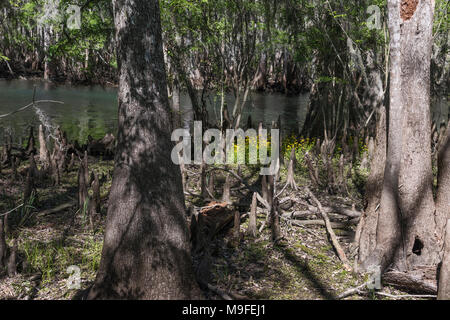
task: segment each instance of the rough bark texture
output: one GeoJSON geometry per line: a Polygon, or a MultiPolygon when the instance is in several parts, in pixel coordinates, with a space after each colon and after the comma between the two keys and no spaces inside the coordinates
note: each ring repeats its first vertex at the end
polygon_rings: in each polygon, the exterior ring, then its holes
{"type": "Polygon", "coordinates": [[[450,300],[450,219],[447,220],[445,240],[444,254],[440,270],[438,289],[438,300],[450,300]]]}
{"type": "Polygon", "coordinates": [[[386,153],[386,111],[384,107],[382,107],[377,120],[376,141],[376,146],[374,150],[370,167],[371,169],[366,185],[366,196],[367,206],[362,217],[360,222],[361,228],[360,227],[361,233],[359,236],[359,256],[358,258],[360,262],[364,261],[375,248],[376,246],[376,233],[378,220],[379,206],[383,183],[383,177],[385,169],[386,153]]]}
{"type": "MultiPolygon", "coordinates": [[[[409,20],[403,22],[401,40],[401,52],[402,56],[401,67],[401,78],[402,100],[404,113],[403,117],[402,154],[399,181],[400,207],[401,211],[403,242],[408,269],[420,265],[436,265],[440,262],[439,253],[443,230],[436,227],[435,208],[432,189],[431,132],[430,97],[430,70],[432,47],[432,32],[434,9],[434,0],[422,0],[409,20]]],[[[411,0],[407,2],[415,2],[411,0]]]]}
{"type": "Polygon", "coordinates": [[[446,137],[444,141],[439,150],[438,159],[438,187],[436,199],[436,218],[437,227],[441,230],[443,230],[445,225],[450,217],[450,126],[447,126],[446,137]]]}
{"type": "Polygon", "coordinates": [[[295,156],[295,148],[292,148],[288,167],[287,180],[286,184],[290,186],[292,189],[297,190],[297,187],[294,176],[295,164],[296,159],[295,156]]]}
{"type": "Polygon", "coordinates": [[[254,193],[252,198],[252,202],[251,207],[249,218],[249,223],[247,232],[249,236],[256,237],[257,233],[257,193],[254,193]]]}
{"type": "Polygon", "coordinates": [[[281,238],[280,219],[278,211],[278,199],[277,199],[272,200],[270,215],[270,219],[271,233],[272,241],[275,242],[279,241],[281,238]]]}
{"type": "Polygon", "coordinates": [[[434,6],[434,0],[421,0],[410,16],[402,11],[399,0],[390,0],[388,6],[390,41],[390,71],[388,141],[387,156],[376,236],[376,247],[363,265],[366,269],[379,265],[384,269],[391,266],[401,270],[412,270],[416,267],[426,265],[436,265],[439,261],[439,244],[442,232],[436,225],[435,209],[432,191],[430,104],[430,66],[432,43],[432,30],[434,6]]]}
{"type": "Polygon", "coordinates": [[[168,99],[162,45],[159,4],[157,0],[113,0],[117,42],[117,53],[120,76],[119,93],[119,128],[113,181],[109,200],[107,221],[101,263],[95,282],[89,293],[88,299],[187,299],[200,298],[201,294],[195,279],[191,263],[187,224],[184,216],[185,208],[180,169],[171,162],[170,151],[173,145],[170,139],[172,124],[168,99]]]}
{"type": "Polygon", "coordinates": [[[231,178],[229,173],[228,175],[227,173],[226,178],[223,188],[222,202],[231,203],[231,178]]]}
{"type": "Polygon", "coordinates": [[[44,134],[43,127],[41,124],[39,127],[39,144],[40,146],[39,159],[42,164],[42,165],[46,166],[49,164],[50,160],[48,156],[49,154],[48,148],[47,148],[44,134]]]}

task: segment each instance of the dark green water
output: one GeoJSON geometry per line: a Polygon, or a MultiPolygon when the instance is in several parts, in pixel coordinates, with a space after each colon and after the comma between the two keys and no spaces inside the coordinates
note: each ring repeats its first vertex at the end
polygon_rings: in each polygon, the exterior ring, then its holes
{"type": "MultiPolygon", "coordinates": [[[[33,94],[33,88],[36,84],[36,100],[55,100],[64,102],[63,105],[50,103],[40,104],[39,108],[46,117],[48,122],[55,127],[59,125],[68,135],[68,139],[77,139],[81,142],[86,141],[88,134],[98,139],[111,132],[115,134],[117,129],[117,89],[97,86],[88,87],[84,86],[58,85],[51,84],[43,81],[17,80],[10,81],[0,80],[0,114],[5,114],[31,103],[33,94]]],[[[304,121],[308,99],[308,95],[292,96],[287,96],[280,94],[259,94],[253,93],[245,108],[242,123],[246,123],[248,114],[252,114],[253,123],[262,122],[268,125],[280,116],[285,131],[298,132],[304,121]]],[[[18,137],[26,137],[30,124],[37,128],[41,120],[32,107],[24,111],[0,120],[0,142],[3,138],[3,132],[11,129],[14,139],[19,142],[18,137]]],[[[186,124],[192,121],[192,110],[189,98],[185,95],[181,95],[181,104],[186,124]]],[[[208,111],[211,122],[216,123],[216,117],[220,115],[217,101],[217,107],[214,107],[215,98],[210,98],[208,111]]],[[[231,111],[234,100],[231,95],[226,97],[227,102],[231,111]]]]}
{"type": "MultiPolygon", "coordinates": [[[[77,139],[82,143],[86,141],[88,134],[99,139],[107,133],[117,134],[117,89],[97,86],[88,87],[84,86],[56,85],[42,81],[18,80],[8,81],[0,79],[0,115],[13,111],[30,103],[32,99],[34,86],[36,86],[36,100],[56,100],[64,102],[64,104],[40,104],[39,108],[44,118],[38,116],[35,110],[31,108],[0,120],[0,143],[3,139],[5,130],[10,130],[16,142],[20,142],[19,138],[26,138],[29,126],[33,125],[36,129],[43,119],[52,127],[60,126],[67,133],[70,140],[77,139]]],[[[299,132],[304,122],[309,95],[289,96],[278,94],[263,94],[253,93],[245,108],[242,123],[246,123],[248,114],[252,115],[253,123],[262,122],[268,126],[280,116],[284,132],[299,132]]],[[[432,114],[433,119],[436,123],[447,122],[449,111],[448,102],[444,97],[433,101],[432,114]]],[[[192,110],[189,98],[185,95],[181,95],[181,107],[186,125],[192,122],[192,110]]],[[[210,122],[215,123],[220,114],[218,99],[208,98],[210,122]]],[[[233,96],[228,95],[226,99],[231,112],[234,101],[233,96]]]]}

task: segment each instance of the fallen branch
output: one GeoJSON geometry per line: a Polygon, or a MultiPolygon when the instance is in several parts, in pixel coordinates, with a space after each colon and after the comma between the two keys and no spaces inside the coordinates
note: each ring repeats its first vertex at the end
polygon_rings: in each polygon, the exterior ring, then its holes
{"type": "Polygon", "coordinates": [[[352,295],[361,293],[362,289],[363,289],[371,282],[367,282],[357,287],[353,288],[350,289],[344,292],[337,297],[337,300],[339,300],[347,297],[352,295]]]}
{"type": "Polygon", "coordinates": [[[73,201],[61,205],[52,209],[48,209],[40,212],[37,214],[37,217],[43,217],[52,214],[57,213],[64,210],[68,209],[77,204],[75,203],[77,202],[73,201]]]}
{"type": "Polygon", "coordinates": [[[10,213],[11,213],[20,208],[25,205],[23,204],[20,205],[13,209],[7,212],[0,215],[0,217],[8,215],[10,213]]]}
{"type": "Polygon", "coordinates": [[[403,295],[394,295],[382,292],[375,292],[375,294],[382,296],[384,296],[395,299],[412,298],[437,298],[437,296],[435,295],[413,295],[409,294],[403,295]]]}
{"type": "MultiPolygon", "coordinates": [[[[333,213],[346,216],[352,218],[358,218],[362,216],[362,213],[356,210],[343,207],[333,206],[322,206],[322,209],[327,213],[333,213]]],[[[315,206],[307,203],[303,201],[293,200],[300,204],[305,206],[311,211],[315,213],[319,213],[319,209],[315,206]]]]}
{"type": "MultiPolygon", "coordinates": [[[[295,220],[287,218],[283,217],[281,218],[285,220],[285,221],[289,221],[292,225],[297,226],[310,226],[314,225],[321,226],[326,226],[326,222],[322,220],[295,220]]],[[[352,224],[335,222],[330,222],[330,225],[332,229],[343,229],[347,228],[352,224]]]]}
{"type": "Polygon", "coordinates": [[[348,271],[352,271],[352,268],[350,263],[346,256],[344,251],[340,245],[334,232],[331,223],[327,214],[323,209],[321,204],[319,201],[309,189],[308,187],[305,187],[306,191],[308,192],[310,196],[317,205],[324,221],[327,232],[331,240],[331,242],[337,253],[339,258],[343,264],[345,269],[348,271]]]}
{"type": "Polygon", "coordinates": [[[382,279],[383,283],[404,290],[408,292],[420,294],[437,294],[437,284],[434,280],[432,284],[431,281],[426,281],[421,278],[422,277],[411,275],[407,273],[396,271],[390,271],[383,274],[382,279]]]}
{"type": "MultiPolygon", "coordinates": [[[[417,295],[409,294],[399,295],[395,295],[383,292],[374,291],[373,293],[377,295],[382,296],[388,297],[394,299],[416,298],[432,298],[436,299],[438,297],[435,295],[417,295]]],[[[371,282],[367,282],[357,287],[353,288],[352,288],[344,292],[337,297],[338,300],[351,296],[355,294],[360,294],[367,293],[367,285],[371,282]]]]}
{"type": "Polygon", "coordinates": [[[16,110],[6,114],[0,115],[0,119],[7,117],[14,114],[25,110],[35,105],[35,104],[46,103],[51,103],[64,104],[64,102],[51,100],[38,100],[40,101],[35,101],[31,103],[24,107],[20,108],[16,110]]]}

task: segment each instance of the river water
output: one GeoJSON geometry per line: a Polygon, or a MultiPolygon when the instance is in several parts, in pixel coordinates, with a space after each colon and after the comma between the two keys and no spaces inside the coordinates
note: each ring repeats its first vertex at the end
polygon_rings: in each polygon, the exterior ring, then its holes
{"type": "MultiPolygon", "coordinates": [[[[0,115],[13,111],[28,104],[32,101],[34,86],[36,86],[35,100],[55,100],[64,102],[64,105],[48,103],[39,105],[40,114],[31,108],[0,120],[0,142],[3,141],[5,130],[11,131],[16,142],[22,142],[18,139],[27,137],[28,128],[31,124],[36,128],[42,121],[53,127],[59,126],[67,133],[69,140],[76,139],[82,143],[86,141],[88,135],[101,139],[106,133],[116,134],[117,128],[117,89],[112,87],[59,85],[37,80],[14,80],[10,81],[0,80],[0,115]]],[[[245,124],[250,113],[254,124],[262,121],[267,127],[281,115],[283,132],[299,132],[303,125],[305,119],[308,100],[308,95],[288,96],[281,94],[269,94],[253,93],[245,107],[241,123],[245,124]]],[[[435,122],[440,123],[448,119],[449,109],[448,100],[441,98],[435,100],[432,104],[432,116],[435,122]]],[[[181,95],[181,107],[186,123],[192,122],[192,109],[189,98],[185,95],[181,95]]],[[[208,98],[210,122],[216,123],[216,118],[220,116],[218,99],[208,98]]],[[[230,94],[226,98],[230,110],[233,105],[234,99],[230,94]]]]}
{"type": "MultiPolygon", "coordinates": [[[[32,102],[34,86],[36,86],[35,100],[53,100],[65,102],[61,105],[52,103],[39,104],[39,108],[42,113],[40,117],[34,109],[30,108],[0,120],[0,141],[3,140],[5,130],[10,130],[18,143],[18,137],[26,138],[30,124],[36,128],[42,120],[55,127],[59,126],[67,133],[69,140],[78,139],[81,143],[86,141],[88,134],[99,139],[107,133],[117,133],[117,89],[112,87],[59,85],[37,80],[14,80],[10,81],[0,80],[0,115],[11,112],[32,102]]],[[[248,115],[251,114],[254,123],[262,122],[267,125],[281,117],[282,124],[284,131],[293,132],[298,132],[301,128],[305,119],[308,100],[308,95],[290,96],[279,94],[267,94],[253,93],[245,107],[241,123],[246,123],[248,115]]],[[[192,121],[192,109],[188,95],[181,94],[181,109],[185,119],[185,123],[192,121]]],[[[220,112],[218,99],[207,98],[208,104],[208,112],[211,123],[215,123],[220,112]]],[[[231,94],[225,97],[231,113],[234,100],[231,94]]]]}

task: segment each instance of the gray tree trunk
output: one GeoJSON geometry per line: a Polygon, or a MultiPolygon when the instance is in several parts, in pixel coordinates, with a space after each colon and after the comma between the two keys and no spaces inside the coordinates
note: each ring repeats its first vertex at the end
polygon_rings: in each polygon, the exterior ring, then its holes
{"type": "Polygon", "coordinates": [[[436,266],[439,261],[440,241],[443,231],[436,223],[435,208],[432,191],[430,100],[430,66],[432,43],[432,31],[434,8],[434,0],[410,1],[390,0],[388,6],[390,41],[390,88],[387,156],[376,235],[376,247],[365,261],[364,268],[369,269],[375,266],[380,266],[384,269],[391,265],[401,270],[411,270],[420,265],[436,266]]]}
{"type": "Polygon", "coordinates": [[[449,125],[446,132],[444,141],[439,150],[438,157],[438,187],[436,199],[436,204],[437,222],[438,228],[443,229],[448,219],[450,219],[450,125],[449,125]]]}
{"type": "Polygon", "coordinates": [[[184,216],[185,208],[180,169],[174,165],[170,158],[172,121],[166,87],[166,77],[163,56],[159,4],[157,0],[113,0],[117,43],[117,53],[120,76],[119,91],[119,125],[118,140],[113,181],[109,200],[107,221],[101,263],[95,282],[88,295],[88,299],[193,299],[202,297],[192,271],[187,225],[184,216]]]}
{"type": "Polygon", "coordinates": [[[442,264],[440,270],[439,278],[438,293],[438,300],[450,300],[450,218],[446,223],[446,228],[445,243],[443,259],[442,264]]]}

